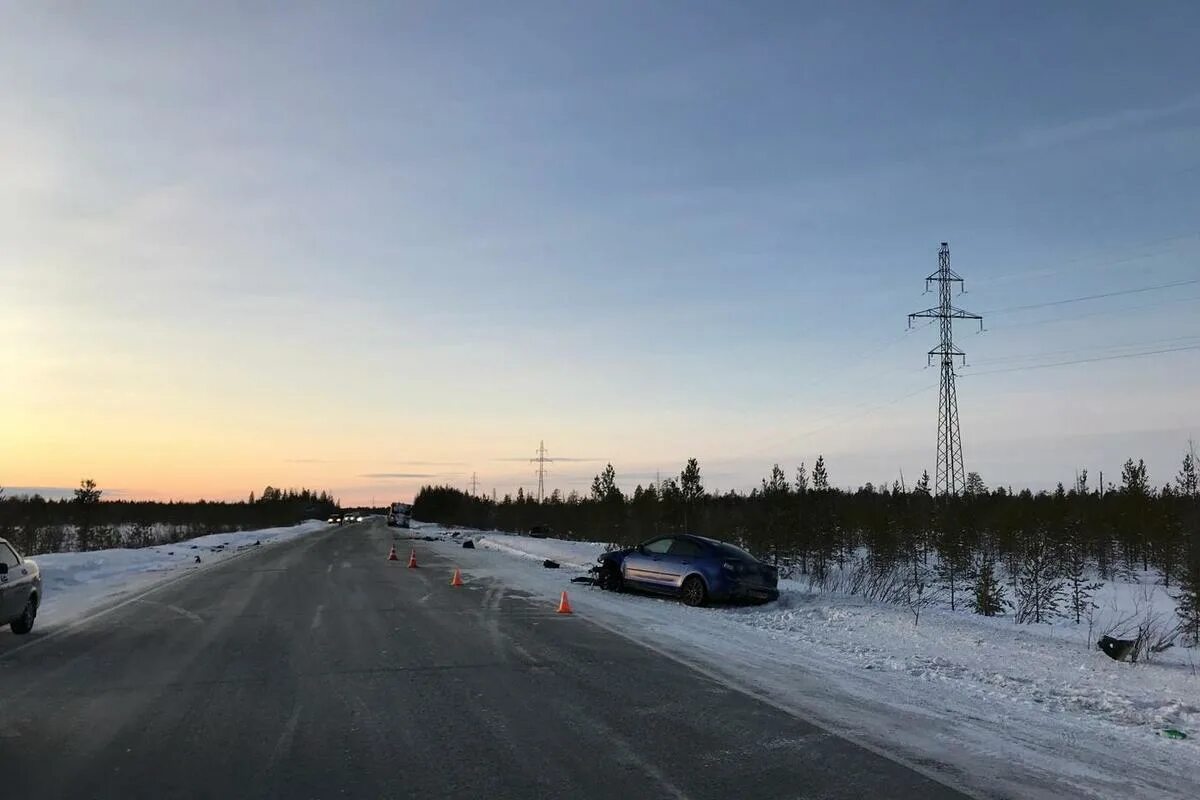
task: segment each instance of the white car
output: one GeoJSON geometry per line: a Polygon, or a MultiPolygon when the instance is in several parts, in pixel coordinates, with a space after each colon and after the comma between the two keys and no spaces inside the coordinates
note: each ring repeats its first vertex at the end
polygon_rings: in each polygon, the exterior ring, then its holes
{"type": "Polygon", "coordinates": [[[32,629],[41,598],[42,582],[39,569],[35,562],[22,558],[6,540],[0,538],[0,626],[8,624],[14,634],[22,635],[29,633],[32,629]]]}

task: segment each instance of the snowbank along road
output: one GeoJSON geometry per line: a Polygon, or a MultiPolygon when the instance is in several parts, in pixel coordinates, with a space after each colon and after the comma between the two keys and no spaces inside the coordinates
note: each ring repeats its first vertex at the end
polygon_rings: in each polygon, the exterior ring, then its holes
{"type": "Polygon", "coordinates": [[[494,553],[469,554],[452,544],[399,541],[403,557],[415,545],[420,568],[384,560],[395,533],[375,521],[317,532],[247,554],[129,599],[73,627],[50,625],[25,639],[0,634],[0,754],[6,795],[41,797],[259,797],[726,798],[731,797],[962,798],[933,767],[915,769],[853,743],[591,622],[585,615],[556,615],[552,605],[496,580],[470,579],[462,589],[448,586],[451,571],[465,557],[504,558],[494,553]]]}

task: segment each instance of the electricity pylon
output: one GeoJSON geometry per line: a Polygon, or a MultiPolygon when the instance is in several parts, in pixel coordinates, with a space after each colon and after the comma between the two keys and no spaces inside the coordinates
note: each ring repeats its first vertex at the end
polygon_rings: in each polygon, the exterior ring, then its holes
{"type": "Polygon", "coordinates": [[[962,449],[955,380],[954,360],[957,356],[965,366],[965,353],[953,344],[953,320],[958,319],[979,320],[981,332],[983,328],[982,316],[954,307],[951,300],[951,288],[954,283],[962,284],[964,280],[951,269],[949,243],[943,242],[939,251],[939,269],[925,280],[927,293],[932,283],[937,283],[940,301],[938,306],[907,315],[910,329],[914,318],[932,318],[940,321],[940,344],[928,352],[928,364],[932,365],[935,356],[939,358],[941,371],[935,488],[935,494],[956,495],[965,489],[966,480],[962,449]]]}
{"type": "Polygon", "coordinates": [[[547,457],[547,452],[544,446],[544,440],[540,442],[537,452],[537,457],[529,461],[538,464],[538,504],[542,503],[544,496],[544,487],[545,465],[555,460],[547,457]]]}

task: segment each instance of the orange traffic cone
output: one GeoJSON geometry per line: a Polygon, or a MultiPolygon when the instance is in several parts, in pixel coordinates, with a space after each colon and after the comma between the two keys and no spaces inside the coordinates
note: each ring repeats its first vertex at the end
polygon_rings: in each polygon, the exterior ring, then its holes
{"type": "Polygon", "coordinates": [[[408,568],[417,568],[418,565],[415,554],[415,548],[411,553],[407,564],[408,568]]]}
{"type": "Polygon", "coordinates": [[[560,603],[557,610],[557,613],[562,614],[573,614],[572,609],[569,602],[567,592],[563,591],[561,595],[560,603]]]}
{"type": "Polygon", "coordinates": [[[460,569],[456,568],[453,575],[450,585],[453,587],[459,587],[463,585],[460,569]]]}
{"type": "Polygon", "coordinates": [[[390,550],[388,555],[387,560],[391,561],[395,561],[399,560],[394,544],[393,543],[390,550]]]}

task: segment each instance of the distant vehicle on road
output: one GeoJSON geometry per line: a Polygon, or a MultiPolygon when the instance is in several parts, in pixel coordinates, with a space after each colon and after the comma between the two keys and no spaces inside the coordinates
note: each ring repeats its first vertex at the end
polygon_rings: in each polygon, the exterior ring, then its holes
{"type": "Polygon", "coordinates": [[[680,597],[688,606],[701,606],[711,601],[742,600],[765,602],[779,599],[777,569],[759,561],[742,549],[732,544],[694,535],[681,534],[654,538],[635,547],[601,554],[595,569],[598,585],[611,590],[637,589],[680,597]]]}
{"type": "Polygon", "coordinates": [[[22,558],[6,540],[0,538],[0,626],[8,624],[15,635],[27,634],[32,630],[42,595],[42,582],[39,568],[35,562],[22,558]]]}
{"type": "Polygon", "coordinates": [[[411,513],[412,505],[399,502],[395,502],[391,504],[387,513],[387,525],[391,527],[406,528],[411,528],[411,513]]]}
{"type": "Polygon", "coordinates": [[[546,525],[535,525],[529,529],[528,535],[533,538],[546,538],[553,535],[553,531],[551,527],[546,525]]]}
{"type": "Polygon", "coordinates": [[[328,522],[330,524],[341,524],[343,518],[342,514],[338,513],[334,513],[329,517],[328,522]]]}

